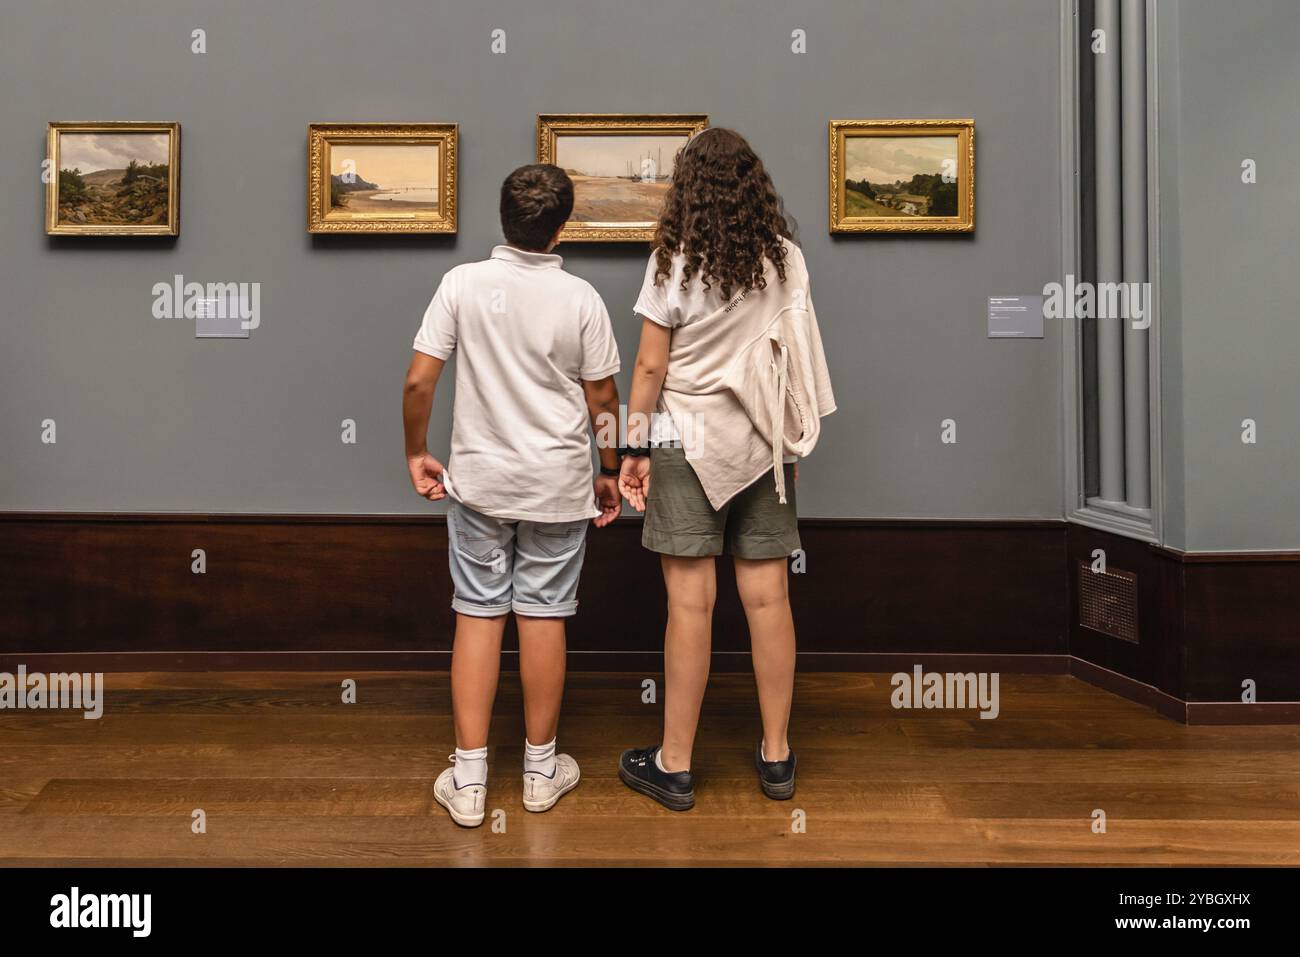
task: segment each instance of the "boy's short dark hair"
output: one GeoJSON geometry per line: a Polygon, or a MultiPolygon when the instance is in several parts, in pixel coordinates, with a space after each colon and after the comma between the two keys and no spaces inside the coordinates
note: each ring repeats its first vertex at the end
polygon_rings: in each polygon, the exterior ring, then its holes
{"type": "Polygon", "coordinates": [[[537,164],[520,167],[507,176],[502,185],[500,197],[500,217],[504,236],[510,244],[529,250],[543,250],[571,215],[574,203],[573,182],[560,167],[548,164],[537,164]]]}

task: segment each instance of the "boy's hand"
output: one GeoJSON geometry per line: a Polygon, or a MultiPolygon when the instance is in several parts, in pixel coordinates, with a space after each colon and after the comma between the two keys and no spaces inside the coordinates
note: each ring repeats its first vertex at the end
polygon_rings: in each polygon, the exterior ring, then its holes
{"type": "Polygon", "coordinates": [[[650,456],[628,456],[623,460],[617,486],[621,493],[638,512],[644,512],[650,484],[650,456]]]}
{"type": "Polygon", "coordinates": [[[418,494],[432,501],[443,499],[446,493],[442,478],[445,466],[426,452],[408,458],[408,466],[412,483],[418,494]]]}
{"type": "Polygon", "coordinates": [[[619,495],[618,479],[612,476],[598,475],[594,482],[594,487],[596,502],[601,511],[600,515],[594,519],[594,525],[599,528],[604,527],[612,522],[621,513],[621,501],[619,495]]]}

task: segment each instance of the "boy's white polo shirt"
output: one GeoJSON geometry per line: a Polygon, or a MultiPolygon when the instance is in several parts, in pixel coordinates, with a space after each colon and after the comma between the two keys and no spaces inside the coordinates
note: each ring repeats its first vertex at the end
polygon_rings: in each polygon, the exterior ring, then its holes
{"type": "Polygon", "coordinates": [[[455,393],[450,457],[447,466],[456,498],[475,511],[505,520],[563,522],[596,517],[588,410],[580,380],[598,380],[619,372],[620,363],[610,319],[601,297],[588,282],[562,270],[562,257],[499,244],[488,260],[458,266],[445,274],[426,311],[413,349],[444,360],[456,354],[455,393]]]}

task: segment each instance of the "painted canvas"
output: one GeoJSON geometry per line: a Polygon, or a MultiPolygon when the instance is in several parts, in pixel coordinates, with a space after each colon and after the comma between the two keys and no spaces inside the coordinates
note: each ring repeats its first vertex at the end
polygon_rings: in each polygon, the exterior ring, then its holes
{"type": "Polygon", "coordinates": [[[575,207],[560,239],[595,241],[642,241],[651,238],[672,174],[675,157],[692,136],[707,127],[707,116],[681,115],[568,114],[539,116],[538,162],[552,163],[566,170],[574,183],[575,207]]]}
{"type": "Polygon", "coordinates": [[[334,147],[330,151],[331,207],[329,215],[352,216],[377,213],[381,214],[398,213],[436,217],[440,209],[440,148],[437,144],[423,145],[396,144],[381,146],[354,144],[334,147]]]}
{"type": "Polygon", "coordinates": [[[973,121],[834,121],[831,125],[831,231],[968,231],[973,228],[973,121]]]}
{"type": "Polygon", "coordinates": [[[178,234],[179,124],[106,122],[102,123],[51,123],[48,135],[47,233],[58,235],[174,235],[178,234]]]}
{"type": "Polygon", "coordinates": [[[456,228],[456,128],[455,124],[355,125],[316,124],[309,128],[309,232],[454,232],[456,228]]]}

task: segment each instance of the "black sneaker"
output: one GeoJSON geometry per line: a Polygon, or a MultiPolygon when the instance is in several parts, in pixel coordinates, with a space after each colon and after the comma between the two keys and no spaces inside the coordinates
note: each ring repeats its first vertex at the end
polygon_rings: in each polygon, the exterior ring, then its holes
{"type": "Polygon", "coordinates": [[[755,762],[762,791],[769,798],[775,800],[787,800],[793,797],[795,790],[795,779],[798,759],[792,749],[785,761],[765,761],[763,756],[761,739],[755,750],[755,762]]]}
{"type": "Polygon", "coordinates": [[[659,769],[655,758],[661,747],[655,746],[647,749],[628,749],[621,754],[619,764],[619,776],[627,786],[674,811],[686,811],[694,807],[693,777],[689,771],[665,772],[659,769]]]}

